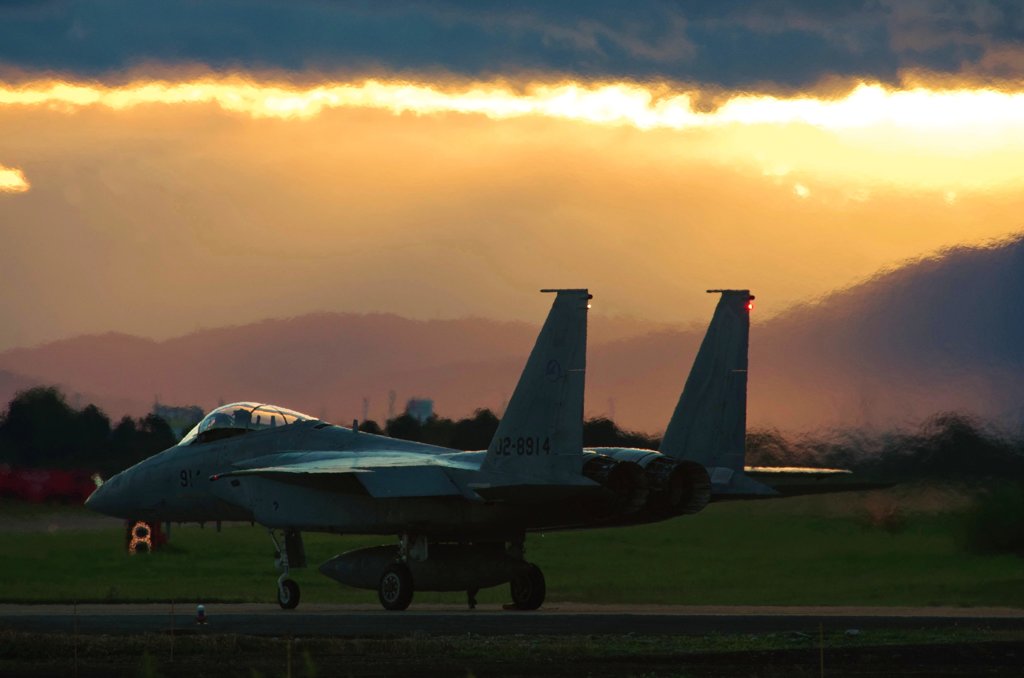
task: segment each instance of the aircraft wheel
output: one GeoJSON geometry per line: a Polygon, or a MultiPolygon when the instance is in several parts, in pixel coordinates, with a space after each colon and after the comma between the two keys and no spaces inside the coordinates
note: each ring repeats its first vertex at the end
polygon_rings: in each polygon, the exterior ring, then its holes
{"type": "Polygon", "coordinates": [[[407,609],[413,597],[414,587],[412,576],[407,566],[402,563],[393,563],[386,568],[381,577],[378,589],[379,599],[383,607],[388,610],[399,611],[407,609]]]}
{"type": "Polygon", "coordinates": [[[533,564],[528,563],[525,571],[510,582],[511,595],[516,609],[525,610],[536,610],[543,604],[546,594],[546,583],[540,568],[533,564]]]}
{"type": "Polygon", "coordinates": [[[297,583],[289,579],[285,579],[279,585],[277,595],[279,604],[282,609],[295,609],[299,603],[300,597],[300,590],[297,583]]]}

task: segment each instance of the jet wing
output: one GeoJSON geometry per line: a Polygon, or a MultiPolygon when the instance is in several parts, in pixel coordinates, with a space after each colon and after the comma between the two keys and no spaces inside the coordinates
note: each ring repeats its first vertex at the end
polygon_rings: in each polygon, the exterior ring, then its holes
{"type": "Polygon", "coordinates": [[[339,457],[336,453],[287,453],[261,458],[265,462],[273,461],[277,463],[242,468],[211,476],[211,480],[232,477],[256,476],[323,490],[331,490],[348,494],[366,494],[375,498],[459,496],[481,500],[472,490],[463,491],[450,477],[445,468],[460,468],[458,463],[449,463],[434,456],[412,455],[406,452],[380,452],[339,457]]]}

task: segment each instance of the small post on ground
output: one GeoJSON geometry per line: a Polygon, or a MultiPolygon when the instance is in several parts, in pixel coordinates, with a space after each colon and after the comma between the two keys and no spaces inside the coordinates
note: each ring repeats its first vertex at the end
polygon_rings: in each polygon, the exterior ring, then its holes
{"type": "Polygon", "coordinates": [[[73,602],[73,616],[74,620],[73,625],[74,628],[73,633],[73,648],[74,674],[75,678],[77,678],[79,673],[78,658],[77,646],[78,634],[77,600],[73,602]]]}
{"type": "Polygon", "coordinates": [[[170,603],[170,661],[173,665],[174,659],[174,626],[175,622],[174,618],[175,610],[173,598],[170,603]]]}
{"type": "Polygon", "coordinates": [[[819,623],[819,662],[820,676],[823,678],[824,676],[824,651],[823,628],[823,623],[819,623]]]}

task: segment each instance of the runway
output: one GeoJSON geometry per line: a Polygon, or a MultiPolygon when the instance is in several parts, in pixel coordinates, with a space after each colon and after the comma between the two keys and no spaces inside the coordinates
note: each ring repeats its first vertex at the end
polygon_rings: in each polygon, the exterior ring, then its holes
{"type": "Polygon", "coordinates": [[[554,603],[536,612],[507,611],[491,606],[470,610],[448,605],[425,605],[402,612],[388,612],[372,606],[311,604],[294,611],[285,611],[272,604],[206,604],[206,624],[195,623],[195,605],[168,604],[0,605],[0,629],[49,633],[114,634],[154,632],[218,634],[225,633],[265,636],[322,637],[376,637],[421,634],[447,636],[471,634],[491,636],[512,635],[603,635],[607,634],[674,635],[793,633],[818,633],[820,629],[853,633],[875,629],[975,629],[1024,630],[1024,610],[1002,608],[724,607],[597,605],[554,603]]]}

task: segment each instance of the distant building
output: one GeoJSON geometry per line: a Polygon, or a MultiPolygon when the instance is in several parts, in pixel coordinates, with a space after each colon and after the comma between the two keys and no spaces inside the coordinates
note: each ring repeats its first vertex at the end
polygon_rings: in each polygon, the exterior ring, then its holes
{"type": "Polygon", "coordinates": [[[422,423],[434,416],[434,404],[432,399],[422,398],[412,398],[406,403],[405,413],[422,423]]]}
{"type": "Polygon", "coordinates": [[[181,438],[204,417],[204,412],[199,406],[190,406],[178,407],[163,405],[157,402],[153,405],[152,413],[165,421],[177,438],[181,438]]]}

